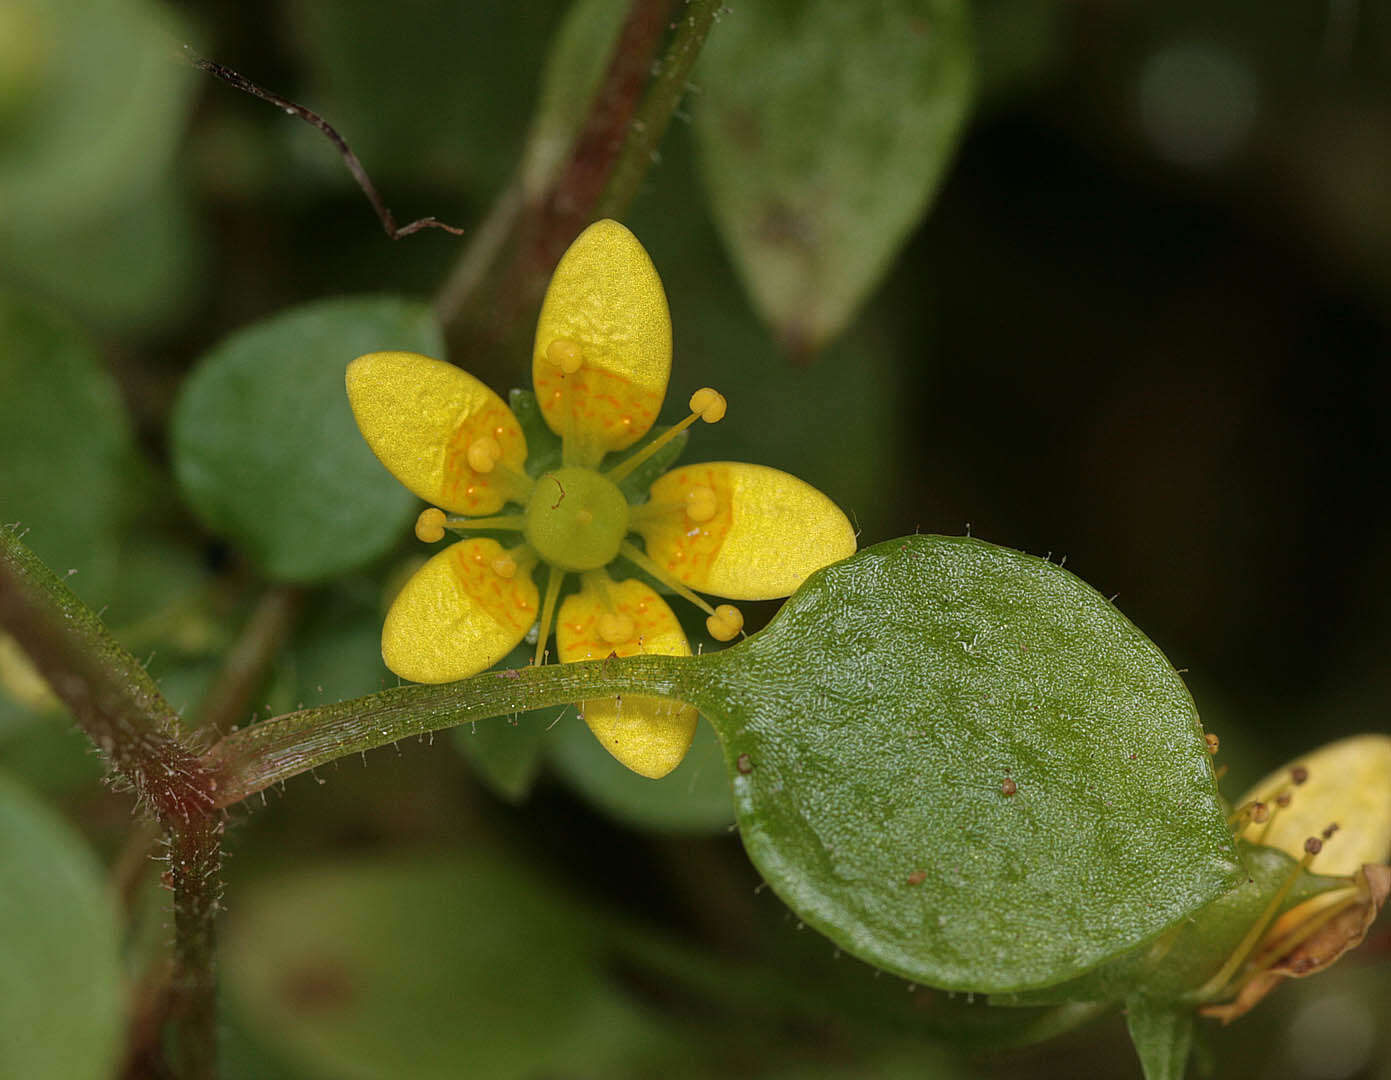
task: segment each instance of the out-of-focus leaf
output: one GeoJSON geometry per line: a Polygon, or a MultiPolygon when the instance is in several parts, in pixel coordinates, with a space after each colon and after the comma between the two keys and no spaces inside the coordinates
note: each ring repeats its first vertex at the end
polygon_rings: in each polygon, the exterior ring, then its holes
{"type": "MultiPolygon", "coordinates": [[[[308,99],[344,133],[377,181],[443,182],[482,197],[495,191],[516,166],[536,95],[535,72],[564,8],[563,0],[537,0],[524,4],[440,4],[434,0],[407,0],[387,6],[370,0],[296,0],[291,10],[312,79],[308,99]]],[[[315,149],[336,177],[342,172],[330,147],[315,149]]],[[[303,139],[320,139],[306,128],[303,139]]]]}
{"type": "Polygon", "coordinates": [[[636,774],[615,760],[603,747],[579,717],[570,713],[548,734],[549,760],[563,779],[598,810],[625,824],[643,829],[678,832],[719,832],[734,820],[729,780],[725,774],[719,741],[709,724],[699,723],[690,752],[676,769],[658,782],[636,774]]]}
{"type": "Polygon", "coordinates": [[[208,524],[244,549],[273,579],[307,582],[340,573],[384,553],[400,538],[418,501],[372,456],[353,419],[344,388],[344,372],[351,359],[370,351],[395,349],[439,355],[443,349],[439,330],[427,306],[396,298],[355,298],[320,302],[289,310],[230,336],[206,355],[187,382],[174,411],[171,441],[176,475],[189,500],[208,524]]]}
{"type": "Polygon", "coordinates": [[[25,542],[59,575],[72,571],[70,586],[87,601],[99,605],[108,600],[117,562],[119,537],[130,511],[128,496],[136,462],[131,435],[117,387],[87,336],[75,324],[50,309],[0,292],[0,428],[0,521],[26,527],[25,542]]]}
{"type": "Polygon", "coordinates": [[[193,71],[173,54],[182,35],[163,10],[144,0],[9,0],[0,15],[0,118],[0,198],[6,217],[41,220],[60,230],[80,220],[88,222],[129,201],[163,171],[170,160],[187,110],[193,71]]]}
{"type": "Polygon", "coordinates": [[[102,215],[87,216],[61,229],[46,219],[8,216],[0,220],[0,275],[14,283],[52,298],[64,308],[102,325],[128,330],[157,326],[180,314],[198,293],[201,267],[194,222],[185,198],[171,184],[140,191],[134,198],[102,215]]]}
{"type": "Polygon", "coordinates": [[[925,212],[949,162],[970,101],[973,68],[967,8],[961,0],[870,0],[852,5],[834,0],[770,0],[736,9],[713,33],[696,74],[702,93],[695,119],[711,210],[756,307],[787,345],[799,351],[821,347],[846,326],[925,212]]]}
{"type": "Polygon", "coordinates": [[[1106,600],[1058,565],[967,538],[915,536],[879,545],[813,575],[764,630],[734,647],[702,658],[710,689],[689,695],[721,735],[744,846],[769,883],[800,917],[860,958],[928,985],[960,990],[999,991],[1051,985],[1077,975],[1157,934],[1235,886],[1242,874],[1191,697],[1161,653],[1106,600]]]}
{"type": "Polygon", "coordinates": [[[574,0],[558,29],[544,65],[538,99],[522,163],[522,186],[533,197],[545,189],[557,168],[563,163],[582,125],[612,55],[613,47],[630,5],[626,0],[574,0]]]}
{"type": "Polygon", "coordinates": [[[368,862],[303,871],[250,888],[232,903],[223,952],[229,991],[250,1035],[295,1062],[306,1077],[408,1080],[475,1076],[498,1080],[552,1075],[581,1078],[637,1075],[639,1063],[669,1043],[613,986],[603,966],[600,930],[584,909],[549,883],[481,850],[465,858],[368,862]]]}
{"type": "Polygon", "coordinates": [[[31,1080],[103,1080],[111,1075],[120,1055],[123,1014],[118,922],[98,864],[82,840],[60,819],[7,776],[0,776],[0,931],[0,1075],[31,1080]]]}

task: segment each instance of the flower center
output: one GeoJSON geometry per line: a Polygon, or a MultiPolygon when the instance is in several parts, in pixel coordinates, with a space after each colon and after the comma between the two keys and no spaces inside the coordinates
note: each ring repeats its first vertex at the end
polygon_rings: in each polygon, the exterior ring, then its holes
{"type": "Polygon", "coordinates": [[[545,474],[538,479],[526,509],[524,530],[526,538],[543,560],[565,571],[583,571],[601,568],[616,558],[629,526],[629,506],[616,484],[593,470],[580,467],[564,467],[545,474]]]}

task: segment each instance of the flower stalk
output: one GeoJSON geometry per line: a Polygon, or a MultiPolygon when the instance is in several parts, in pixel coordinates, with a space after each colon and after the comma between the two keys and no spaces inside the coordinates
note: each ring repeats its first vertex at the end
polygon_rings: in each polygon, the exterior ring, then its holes
{"type": "Polygon", "coordinates": [[[331,761],[446,728],[543,707],[567,704],[587,698],[638,695],[700,702],[708,692],[706,668],[693,656],[635,655],[630,657],[486,672],[454,683],[403,686],[348,701],[291,712],[237,731],[218,742],[203,757],[202,764],[217,782],[216,805],[223,808],[331,761]]]}

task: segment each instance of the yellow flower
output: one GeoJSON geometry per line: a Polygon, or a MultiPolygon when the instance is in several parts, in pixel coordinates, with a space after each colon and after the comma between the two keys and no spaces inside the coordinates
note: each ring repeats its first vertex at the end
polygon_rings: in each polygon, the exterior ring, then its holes
{"type": "MultiPolygon", "coordinates": [[[[537,625],[536,660],[540,663],[559,607],[555,646],[561,662],[637,654],[689,655],[690,646],[672,610],[656,591],[639,578],[614,581],[605,568],[620,556],[706,612],[710,635],[729,641],[741,632],[742,616],[732,604],[710,605],[697,592],[740,601],[788,596],[814,571],[855,552],[855,534],[844,514],[821,492],[783,471],[723,461],[676,468],[651,483],[647,501],[630,504],[618,484],[697,418],[713,423],[724,416],[725,399],[709,387],[691,395],[691,415],[623,459],[605,460],[637,443],[651,430],[666,393],[671,361],[671,328],[665,293],[646,251],[625,226],[602,220],[580,235],[559,262],[542,305],[533,352],[533,382],[541,415],[562,441],[562,464],[534,478],[524,469],[529,454],[521,424],[500,398],[481,382],[447,363],[412,353],[382,352],[361,356],[347,367],[347,392],[361,432],[376,455],[400,482],[431,505],[417,520],[417,537],[431,543],[448,531],[516,531],[519,541],[509,548],[483,536],[461,540],[431,558],[402,588],[384,622],[382,648],[386,665],[402,678],[427,683],[454,681],[482,671],[509,653],[537,625]],[[578,574],[579,588],[560,601],[562,586],[569,574],[578,574]]],[[[681,762],[694,736],[697,712],[685,704],[631,697],[583,702],[583,717],[608,751],[635,772],[657,779],[681,762]]]]}
{"type": "Polygon", "coordinates": [[[1331,743],[1267,776],[1244,796],[1234,817],[1239,838],[1281,850],[1300,861],[1236,951],[1196,996],[1214,1003],[1201,1007],[1202,1014],[1230,1022],[1247,1012],[1284,979],[1304,977],[1324,970],[1360,942],[1391,892],[1391,736],[1363,734],[1331,743]],[[1325,876],[1344,878],[1347,884],[1321,892],[1281,913],[1281,905],[1304,871],[1312,869],[1325,876]]]}

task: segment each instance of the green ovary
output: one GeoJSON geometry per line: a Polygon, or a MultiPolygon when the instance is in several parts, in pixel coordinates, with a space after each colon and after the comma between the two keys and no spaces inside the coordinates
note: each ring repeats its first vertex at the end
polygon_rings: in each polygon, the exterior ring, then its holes
{"type": "Polygon", "coordinates": [[[582,571],[600,568],[615,558],[629,527],[629,508],[626,500],[615,484],[593,470],[579,467],[566,467],[539,476],[527,507],[524,530],[526,538],[541,558],[552,565],[567,571],[582,571]]]}

